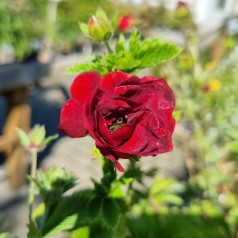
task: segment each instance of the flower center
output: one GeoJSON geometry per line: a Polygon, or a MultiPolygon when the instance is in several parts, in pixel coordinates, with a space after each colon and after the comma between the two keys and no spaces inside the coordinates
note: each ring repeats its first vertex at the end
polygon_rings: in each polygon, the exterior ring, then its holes
{"type": "Polygon", "coordinates": [[[127,117],[125,116],[121,117],[120,117],[115,120],[108,125],[108,129],[110,132],[111,133],[115,132],[123,126],[126,125],[127,119],[127,117]]]}

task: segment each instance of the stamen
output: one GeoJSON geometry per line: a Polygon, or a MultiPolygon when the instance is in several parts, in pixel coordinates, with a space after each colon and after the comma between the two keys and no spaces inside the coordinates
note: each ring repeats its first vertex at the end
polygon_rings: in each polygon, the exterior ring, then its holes
{"type": "Polygon", "coordinates": [[[115,132],[123,126],[126,125],[127,119],[127,118],[128,117],[125,116],[121,117],[117,119],[108,125],[108,129],[111,133],[115,132]]]}

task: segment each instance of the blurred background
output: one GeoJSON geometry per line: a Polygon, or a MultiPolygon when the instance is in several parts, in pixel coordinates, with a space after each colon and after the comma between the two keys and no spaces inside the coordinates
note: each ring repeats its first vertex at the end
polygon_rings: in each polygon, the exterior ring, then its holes
{"type": "MultiPolygon", "coordinates": [[[[75,76],[65,74],[66,69],[71,65],[82,62],[91,54],[102,54],[105,50],[103,45],[94,43],[83,37],[79,27],[79,22],[87,22],[100,6],[111,17],[118,14],[118,31],[129,37],[132,27],[136,27],[143,37],[158,37],[181,46],[182,52],[176,59],[151,69],[144,70],[139,74],[152,74],[159,77],[165,77],[175,93],[177,101],[176,112],[177,123],[174,138],[175,149],[167,154],[141,160],[142,168],[157,168],[151,183],[142,194],[140,211],[153,211],[153,216],[143,214],[128,225],[134,237],[147,237],[147,227],[150,226],[154,237],[180,238],[234,238],[238,237],[238,114],[237,106],[238,100],[237,88],[238,80],[238,0],[202,0],[198,1],[156,0],[123,0],[119,1],[107,0],[0,0],[0,232],[11,232],[19,237],[26,237],[27,207],[27,184],[25,176],[29,168],[29,157],[16,142],[15,126],[28,130],[35,124],[44,124],[48,135],[58,133],[60,137],[39,155],[39,167],[46,169],[53,165],[62,166],[71,171],[79,178],[81,187],[91,186],[90,177],[101,178],[100,162],[91,160],[92,139],[88,137],[81,139],[70,139],[61,134],[57,129],[61,107],[69,96],[69,88],[75,76]],[[126,26],[119,20],[124,18],[131,20],[126,20],[126,26]],[[151,199],[154,203],[151,209],[151,199]]],[[[63,234],[56,237],[68,237],[63,234]]]]}

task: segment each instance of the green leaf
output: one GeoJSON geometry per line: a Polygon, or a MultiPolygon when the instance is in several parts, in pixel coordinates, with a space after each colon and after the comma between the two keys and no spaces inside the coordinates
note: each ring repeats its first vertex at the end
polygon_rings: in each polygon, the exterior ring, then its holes
{"type": "Polygon", "coordinates": [[[59,223],[52,229],[47,233],[47,236],[50,235],[58,233],[62,231],[65,231],[74,229],[78,219],[78,214],[74,214],[70,216],[68,216],[63,220],[59,223]]]}
{"type": "Polygon", "coordinates": [[[119,220],[120,214],[120,210],[117,204],[114,199],[110,198],[106,198],[103,200],[102,209],[102,213],[103,219],[105,223],[109,228],[114,229],[117,224],[119,220]]]}
{"type": "Polygon", "coordinates": [[[52,141],[58,138],[58,134],[54,134],[56,135],[49,136],[42,142],[46,145],[50,143],[52,141]]]}
{"type": "MultiPolygon", "coordinates": [[[[45,209],[45,205],[46,204],[42,203],[34,210],[33,217],[42,217],[43,213],[44,214],[45,209]]],[[[37,224],[39,223],[37,222],[36,222],[37,224]]]]}
{"type": "MultiPolygon", "coordinates": [[[[90,231],[90,237],[95,238],[93,237],[98,238],[112,238],[114,237],[113,232],[111,229],[109,229],[106,227],[99,224],[95,224],[90,227],[91,228],[90,231]]],[[[82,237],[77,237],[80,238],[82,237]]]]}
{"type": "Polygon", "coordinates": [[[72,233],[71,238],[90,238],[90,228],[87,226],[83,227],[82,227],[78,229],[72,233]]]}
{"type": "Polygon", "coordinates": [[[101,153],[99,149],[95,146],[94,145],[92,152],[92,157],[95,159],[103,159],[104,157],[101,153]]]}
{"type": "Polygon", "coordinates": [[[163,178],[159,179],[156,183],[155,182],[152,186],[150,190],[150,194],[153,195],[155,195],[164,191],[166,191],[176,182],[172,179],[161,179],[163,178]]]}
{"type": "Polygon", "coordinates": [[[107,65],[98,61],[97,62],[93,62],[77,64],[69,67],[66,71],[66,74],[79,74],[83,73],[87,71],[97,71],[99,74],[104,75],[109,72],[107,68],[107,65]]]}
{"type": "Polygon", "coordinates": [[[129,207],[125,198],[120,199],[122,198],[115,198],[114,200],[118,206],[120,210],[121,213],[125,213],[129,211],[129,207]]]}
{"type": "Polygon", "coordinates": [[[140,59],[141,63],[139,68],[145,68],[154,66],[171,59],[175,57],[180,53],[180,49],[174,45],[169,43],[163,43],[158,39],[145,39],[139,46],[137,51],[133,52],[136,59],[140,59]]]}
{"type": "Polygon", "coordinates": [[[160,204],[164,204],[175,205],[180,206],[184,203],[182,198],[175,194],[171,194],[162,193],[158,194],[155,198],[159,205],[160,204]]]}
{"type": "Polygon", "coordinates": [[[28,232],[27,237],[30,238],[34,238],[32,237],[37,238],[43,238],[43,237],[35,222],[30,219],[30,223],[28,225],[28,232]]]}
{"type": "Polygon", "coordinates": [[[125,198],[125,194],[126,196],[124,189],[123,191],[122,184],[123,186],[122,182],[118,181],[117,181],[113,183],[111,189],[110,193],[110,197],[117,198],[125,198]]]}
{"type": "Polygon", "coordinates": [[[30,145],[30,140],[28,136],[22,129],[18,128],[16,128],[16,130],[20,140],[20,144],[21,142],[22,146],[27,147],[30,145]]]}
{"type": "Polygon", "coordinates": [[[89,200],[92,196],[92,191],[90,190],[82,190],[79,192],[73,193],[73,194],[69,196],[63,197],[59,204],[54,209],[49,216],[49,217],[44,227],[43,232],[44,235],[52,234],[57,233],[64,230],[74,230],[82,226],[84,226],[88,223],[90,219],[88,215],[87,209],[89,200]]]}
{"type": "Polygon", "coordinates": [[[173,114],[174,119],[177,121],[180,119],[181,115],[181,111],[174,111],[173,114]]]}
{"type": "Polygon", "coordinates": [[[71,74],[79,74],[84,72],[93,70],[99,72],[103,76],[109,72],[118,70],[134,74],[140,69],[151,67],[173,58],[180,52],[180,49],[173,44],[163,42],[158,39],[148,39],[141,41],[140,35],[135,31],[133,31],[129,40],[129,44],[126,43],[125,37],[121,34],[119,35],[119,39],[116,43],[115,48],[115,52],[111,52],[103,57],[95,57],[88,62],[79,64],[69,67],[66,73],[71,74]]]}
{"type": "Polygon", "coordinates": [[[118,41],[117,41],[115,45],[116,54],[117,53],[124,51],[124,44],[122,42],[118,41]]]}
{"type": "Polygon", "coordinates": [[[90,35],[89,34],[89,28],[88,24],[83,23],[79,23],[79,26],[81,30],[84,34],[86,36],[90,35]]]}
{"type": "Polygon", "coordinates": [[[238,141],[230,141],[232,142],[227,142],[226,144],[227,148],[231,149],[232,150],[237,153],[238,153],[238,141]]]}
{"type": "Polygon", "coordinates": [[[29,179],[35,183],[35,185],[39,191],[44,200],[45,203],[55,203],[61,199],[62,194],[72,188],[77,184],[77,180],[73,175],[72,173],[68,172],[67,172],[62,168],[51,167],[49,171],[46,173],[42,171],[38,171],[37,174],[36,179],[34,179],[29,176],[29,179]]]}
{"type": "Polygon", "coordinates": [[[90,201],[88,205],[87,211],[89,216],[93,221],[98,220],[101,215],[102,204],[103,200],[102,197],[96,196],[94,196],[90,201]]]}
{"type": "Polygon", "coordinates": [[[128,72],[138,68],[141,62],[139,61],[141,60],[135,60],[131,52],[119,52],[116,58],[116,61],[117,69],[128,72]]]}
{"type": "Polygon", "coordinates": [[[139,48],[141,36],[138,34],[137,34],[136,30],[133,30],[131,34],[131,36],[129,42],[129,51],[133,53],[137,52],[139,48]]]}

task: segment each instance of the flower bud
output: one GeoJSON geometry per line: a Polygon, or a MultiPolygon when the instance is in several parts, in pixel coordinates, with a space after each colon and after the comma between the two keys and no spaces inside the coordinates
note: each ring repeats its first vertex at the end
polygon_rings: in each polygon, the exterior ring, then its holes
{"type": "Polygon", "coordinates": [[[184,18],[189,16],[189,10],[188,6],[185,2],[181,1],[179,1],[176,8],[176,17],[179,18],[184,18]]]}
{"type": "Polygon", "coordinates": [[[109,40],[112,34],[112,30],[110,25],[108,21],[105,19],[99,18],[95,16],[94,16],[90,19],[89,24],[89,33],[91,38],[96,41],[102,41],[109,40]]]}
{"type": "Polygon", "coordinates": [[[123,32],[127,32],[131,30],[132,27],[135,23],[135,17],[131,15],[126,15],[122,16],[119,20],[118,25],[118,29],[123,32]]]}
{"type": "Polygon", "coordinates": [[[46,146],[47,144],[58,137],[58,135],[54,135],[47,137],[46,136],[46,132],[45,127],[37,124],[32,129],[28,134],[19,128],[16,128],[16,130],[20,140],[20,142],[27,150],[32,151],[34,150],[38,152],[42,151],[46,146]]]}

